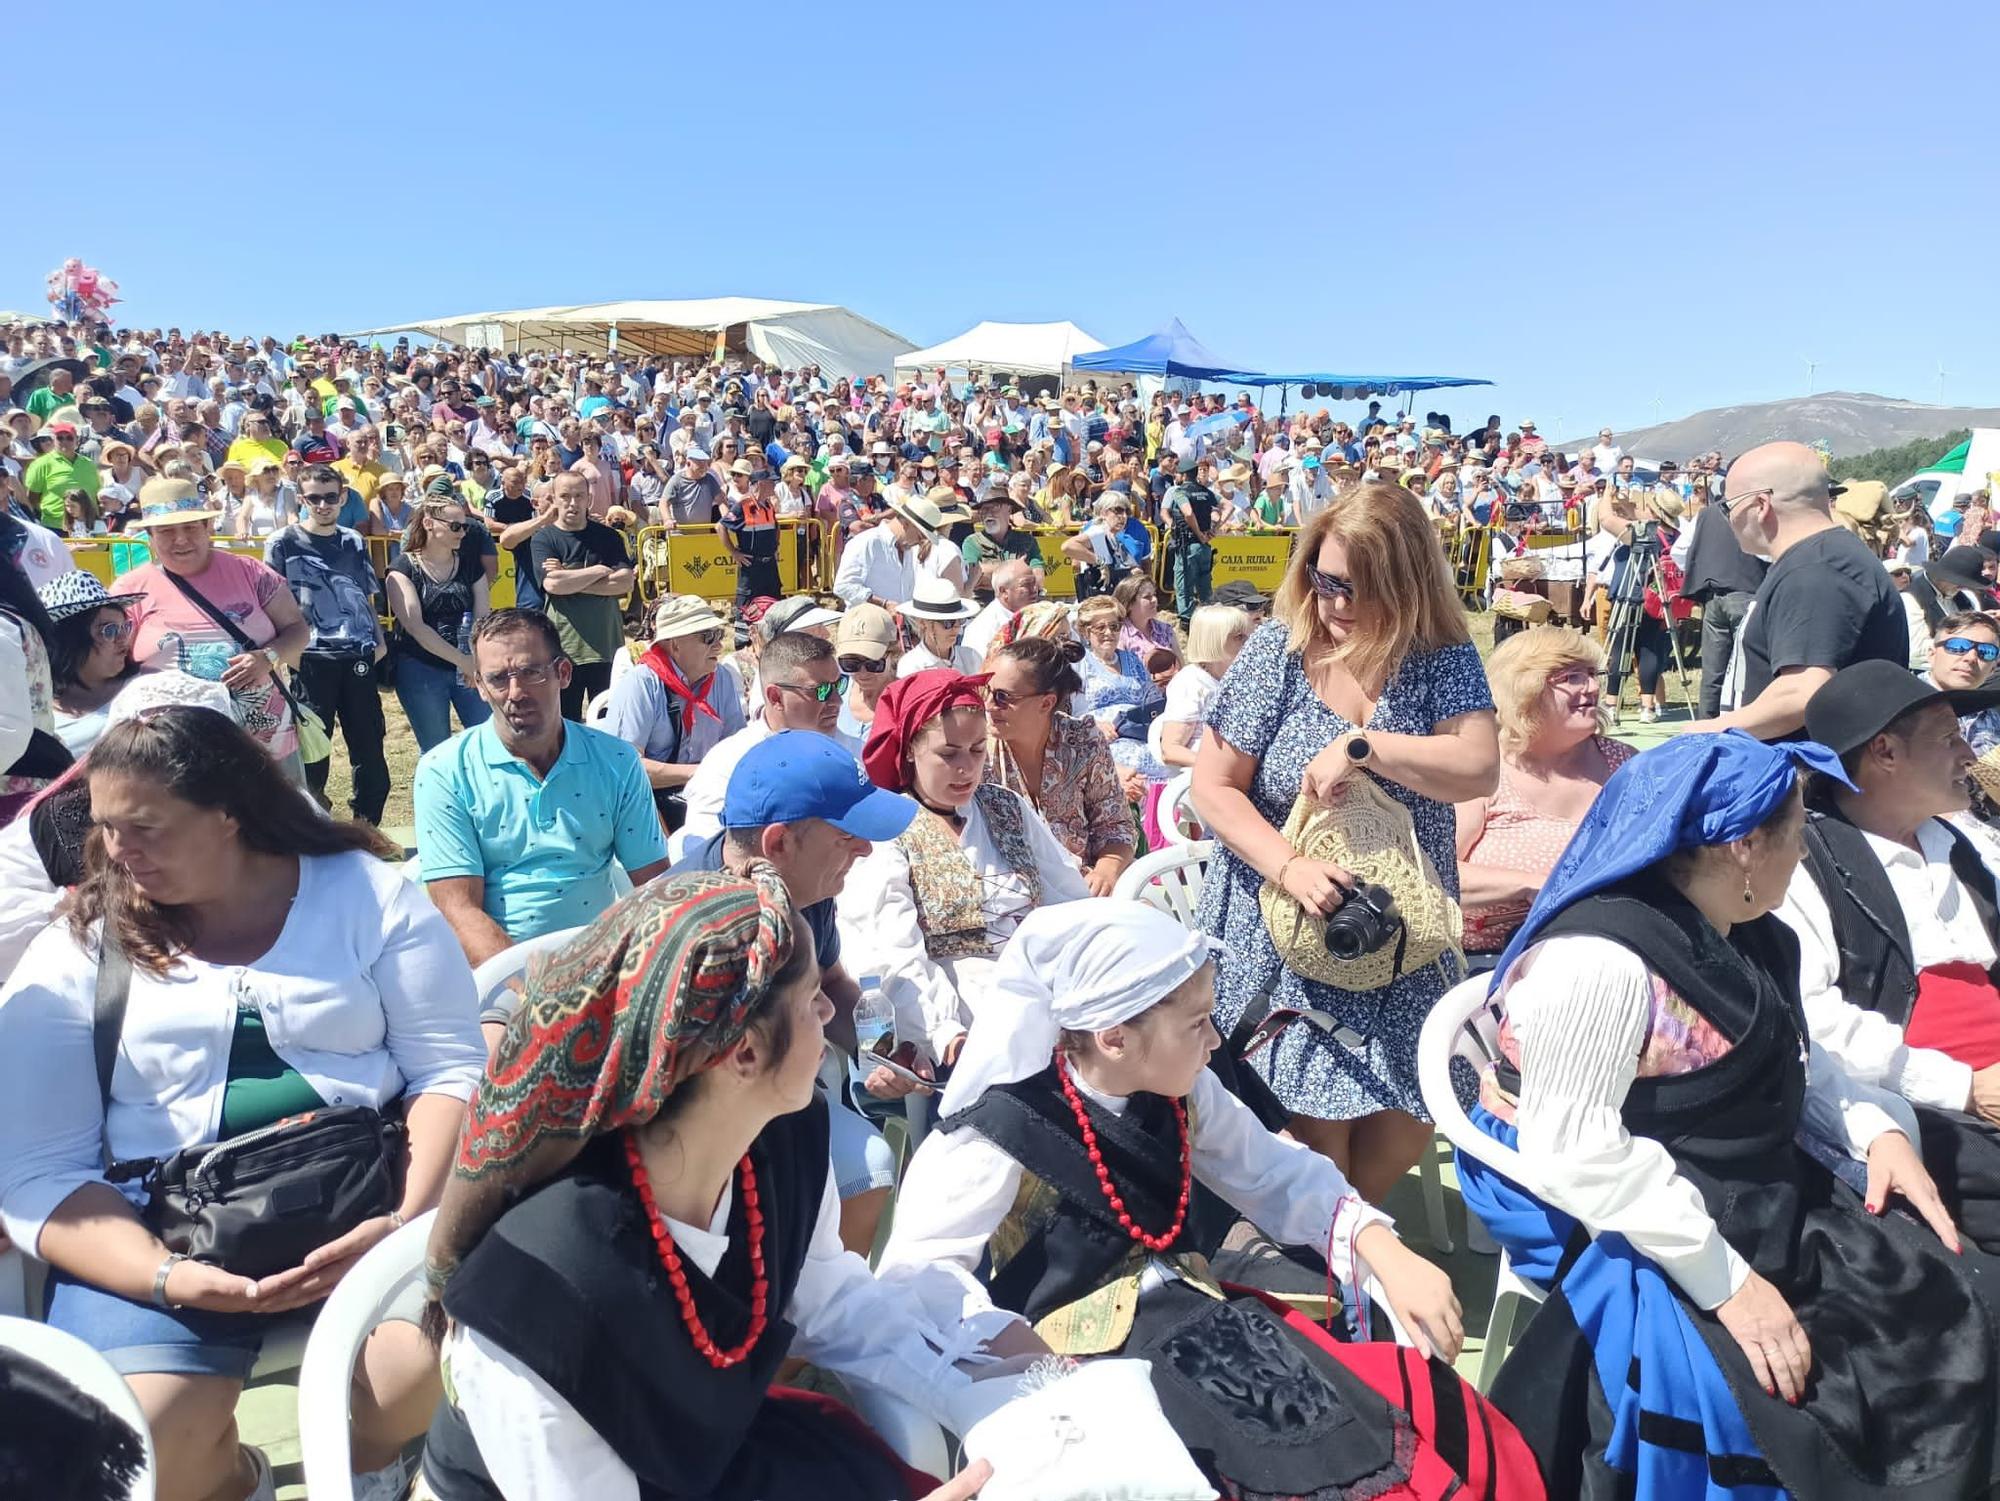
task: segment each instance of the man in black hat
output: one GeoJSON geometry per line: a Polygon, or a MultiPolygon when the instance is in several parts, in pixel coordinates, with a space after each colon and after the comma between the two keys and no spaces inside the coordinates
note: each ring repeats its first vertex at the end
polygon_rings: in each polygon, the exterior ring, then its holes
{"type": "MultiPolygon", "coordinates": [[[[1971,839],[1949,820],[1969,807],[1972,753],[1959,729],[1959,717],[2000,703],[2000,689],[1940,691],[1893,662],[1867,661],[1844,668],[1814,694],[1805,711],[1805,732],[1839,754],[1852,787],[1828,782],[1810,796],[1803,858],[1779,913],[1801,942],[1801,995],[1813,1041],[1841,1060],[1850,1074],[1941,1112],[1969,1111],[2000,1123],[2000,900],[1994,874],[1971,839]]],[[[1936,1119],[1921,1111],[1927,1164],[1937,1173],[1936,1119]]]]}
{"type": "Polygon", "coordinates": [[[1243,610],[1248,617],[1253,631],[1264,622],[1272,597],[1260,591],[1247,580],[1233,580],[1216,588],[1210,601],[1215,604],[1231,606],[1243,610]]]}

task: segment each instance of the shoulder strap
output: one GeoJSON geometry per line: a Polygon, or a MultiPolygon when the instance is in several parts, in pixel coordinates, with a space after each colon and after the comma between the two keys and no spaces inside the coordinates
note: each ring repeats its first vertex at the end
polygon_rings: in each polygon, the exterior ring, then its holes
{"type": "Polygon", "coordinates": [[[238,625],[208,599],[189,581],[177,573],[162,567],[161,571],[181,594],[192,602],[246,651],[257,650],[256,645],[238,625]]]}
{"type": "Polygon", "coordinates": [[[107,928],[100,939],[100,954],[96,980],[92,1029],[96,1071],[102,1103],[108,1110],[112,1074],[128,1001],[132,975],[130,960],[107,928]]]}

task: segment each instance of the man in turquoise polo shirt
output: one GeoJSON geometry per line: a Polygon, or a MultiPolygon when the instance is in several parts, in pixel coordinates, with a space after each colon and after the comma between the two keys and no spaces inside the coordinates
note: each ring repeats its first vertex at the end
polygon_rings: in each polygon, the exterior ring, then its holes
{"type": "Polygon", "coordinates": [[[484,617],[474,632],[472,651],[481,695],[493,710],[492,719],[433,748],[419,761],[414,788],[419,859],[428,891],[474,966],[515,943],[594,920],[615,898],[612,863],[622,866],[636,886],[667,868],[667,845],[639,754],[622,739],[562,719],[559,700],[571,670],[553,625],[539,612],[503,608],[484,617]]]}

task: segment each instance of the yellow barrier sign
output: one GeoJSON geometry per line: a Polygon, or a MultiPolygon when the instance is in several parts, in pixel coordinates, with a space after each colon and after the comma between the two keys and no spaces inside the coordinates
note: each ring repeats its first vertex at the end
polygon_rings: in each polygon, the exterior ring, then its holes
{"type": "MultiPolygon", "coordinates": [[[[710,600],[734,602],[738,573],[728,546],[716,526],[705,524],[685,524],[670,533],[658,526],[645,527],[639,534],[639,573],[642,596],[649,601],[663,594],[687,594],[710,600]]],[[[818,522],[803,527],[789,518],[781,523],[781,536],[777,562],[781,589],[787,595],[800,592],[818,587],[809,559],[809,544],[818,522]]]]}
{"type": "Polygon", "coordinates": [[[1262,593],[1273,595],[1282,582],[1297,534],[1294,529],[1220,535],[1213,543],[1212,581],[1216,586],[1239,581],[1247,582],[1262,593]]]}

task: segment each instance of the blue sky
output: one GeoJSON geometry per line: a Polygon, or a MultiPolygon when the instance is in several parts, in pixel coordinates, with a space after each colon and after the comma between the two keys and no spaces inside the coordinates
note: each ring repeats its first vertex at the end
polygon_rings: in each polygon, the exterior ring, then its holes
{"type": "Polygon", "coordinates": [[[1071,320],[1115,344],[1178,316],[1219,355],[1252,367],[1483,374],[1498,386],[1443,403],[1461,418],[1534,416],[1552,437],[1804,392],[1811,356],[1818,386],[1935,400],[1942,361],[1947,401],[2000,404],[2000,328],[1992,266],[2000,208],[1991,79],[2000,7],[1801,4],[1307,6],[634,4],[531,6],[499,0],[480,6],[268,7],[232,20],[175,7],[114,7],[82,34],[46,37],[10,58],[10,114],[36,162],[17,156],[0,262],[0,306],[40,307],[45,272],[74,253],[121,281],[130,320],[290,334],[492,307],[734,293],[843,303],[922,344],[984,319],[1071,320]]]}

